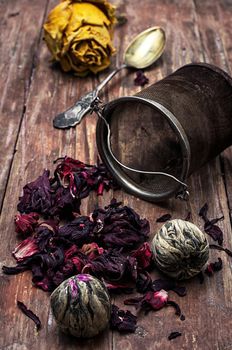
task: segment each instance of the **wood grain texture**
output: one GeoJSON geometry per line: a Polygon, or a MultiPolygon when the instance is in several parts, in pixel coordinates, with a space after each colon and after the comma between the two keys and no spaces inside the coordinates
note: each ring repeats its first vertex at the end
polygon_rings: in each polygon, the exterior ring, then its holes
{"type": "MultiPolygon", "coordinates": [[[[14,264],[10,254],[17,241],[13,222],[18,198],[25,183],[32,180],[40,174],[45,166],[53,170],[53,160],[65,154],[93,164],[97,157],[95,138],[96,117],[92,115],[87,116],[76,129],[61,131],[52,128],[52,119],[55,114],[65,109],[79,97],[92,89],[108,72],[101,73],[100,77],[79,79],[50,66],[48,50],[40,37],[40,32],[44,13],[53,8],[58,1],[50,0],[47,10],[45,0],[38,2],[24,0],[19,2],[13,1],[0,1],[5,10],[2,18],[13,23],[3,28],[5,36],[11,39],[6,42],[0,66],[1,77],[3,113],[1,115],[0,161],[5,177],[0,181],[1,193],[5,193],[0,222],[1,242],[0,251],[1,255],[0,266],[14,264]],[[17,10],[20,14],[8,18],[6,13],[13,13],[17,10]],[[18,73],[17,64],[23,64],[22,72],[18,73]],[[14,47],[15,53],[10,60],[10,53],[14,47]],[[14,120],[7,118],[9,114],[14,114],[14,120]],[[33,65],[35,51],[37,64],[33,65]],[[26,96],[24,90],[25,83],[27,87],[26,96]]],[[[196,278],[183,284],[189,289],[186,297],[181,298],[170,292],[170,298],[177,301],[186,317],[183,322],[178,319],[171,307],[147,315],[139,314],[138,322],[139,328],[135,334],[123,335],[106,331],[97,338],[83,341],[68,337],[59,332],[51,315],[49,304],[49,295],[31,286],[30,272],[10,277],[0,274],[0,307],[2,311],[0,318],[0,349],[11,350],[45,349],[54,350],[68,349],[135,350],[165,349],[228,350],[232,349],[232,259],[222,253],[211,251],[210,260],[215,261],[219,255],[223,260],[223,270],[211,278],[206,278],[205,283],[201,286],[196,278]],[[41,319],[43,327],[39,334],[35,335],[33,324],[15,307],[17,299],[25,302],[41,319]],[[182,331],[182,336],[169,342],[167,338],[171,331],[182,331]]],[[[227,0],[214,1],[208,0],[147,0],[143,2],[136,0],[127,0],[120,4],[121,11],[126,13],[128,23],[115,29],[115,45],[119,50],[112,63],[112,68],[122,62],[123,52],[132,37],[140,31],[150,26],[159,25],[163,26],[167,34],[167,47],[161,59],[146,71],[151,84],[186,63],[200,61],[213,63],[228,71],[232,70],[232,54],[231,45],[232,25],[231,21],[232,7],[231,2],[227,0]]],[[[193,222],[201,227],[204,225],[198,215],[199,208],[207,201],[210,205],[209,218],[224,214],[225,220],[219,223],[225,235],[224,239],[226,247],[232,247],[231,227],[229,214],[232,207],[232,152],[230,148],[219,157],[203,168],[189,179],[190,201],[186,203],[174,200],[159,204],[147,203],[121,191],[107,193],[99,199],[94,193],[82,202],[82,214],[89,214],[96,204],[104,205],[108,204],[113,195],[149,219],[151,226],[151,239],[160,226],[155,220],[166,212],[171,212],[174,218],[185,218],[188,211],[191,210],[193,222]]],[[[141,89],[134,86],[134,71],[125,70],[112,80],[101,96],[104,101],[112,100],[120,96],[132,95],[141,89]]],[[[117,296],[115,300],[116,304],[123,307],[124,296],[117,296]]],[[[160,276],[157,271],[154,276],[160,276]]]]}
{"type": "Polygon", "coordinates": [[[34,69],[37,63],[37,49],[38,43],[41,33],[41,29],[47,4],[47,0],[41,0],[40,3],[27,0],[17,1],[3,1],[1,3],[0,34],[0,55],[1,59],[0,72],[1,99],[0,110],[1,119],[0,138],[0,162],[1,166],[0,179],[0,211],[2,206],[2,203],[12,161],[14,154],[17,150],[15,148],[21,121],[25,112],[30,85],[33,78],[34,69]]]}

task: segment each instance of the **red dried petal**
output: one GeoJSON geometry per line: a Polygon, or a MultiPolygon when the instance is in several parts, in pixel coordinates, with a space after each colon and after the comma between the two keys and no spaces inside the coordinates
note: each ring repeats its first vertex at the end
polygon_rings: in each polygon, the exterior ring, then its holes
{"type": "Polygon", "coordinates": [[[34,212],[27,214],[16,214],[15,217],[15,226],[16,232],[24,236],[28,236],[30,235],[34,232],[34,228],[38,225],[39,215],[36,213],[32,213],[34,212]]]}
{"type": "Polygon", "coordinates": [[[161,223],[165,222],[171,219],[172,215],[171,217],[171,214],[167,213],[169,214],[165,214],[160,217],[156,220],[156,222],[161,223]]]}
{"type": "Polygon", "coordinates": [[[18,262],[19,262],[23,261],[29,257],[30,257],[40,251],[39,250],[39,249],[35,239],[30,237],[24,240],[19,244],[16,247],[12,253],[12,254],[17,261],[18,262]]]}
{"type": "Polygon", "coordinates": [[[82,246],[81,251],[88,256],[89,259],[92,260],[99,256],[100,255],[104,253],[104,249],[103,248],[98,246],[98,244],[93,242],[94,243],[85,244],[82,246]]]}
{"type": "Polygon", "coordinates": [[[110,323],[110,328],[114,330],[118,330],[120,332],[135,332],[136,329],[137,317],[127,310],[126,311],[122,310],[120,310],[117,306],[113,304],[112,307],[110,323]]]}
{"type": "Polygon", "coordinates": [[[152,263],[152,259],[153,255],[150,248],[149,244],[146,242],[135,251],[130,255],[136,258],[138,263],[138,267],[142,269],[146,269],[150,267],[152,263]]]}
{"type": "Polygon", "coordinates": [[[150,291],[146,293],[143,297],[131,298],[124,301],[125,306],[126,305],[133,305],[137,307],[135,308],[140,308],[146,310],[144,311],[154,310],[158,310],[162,308],[167,304],[168,298],[168,294],[165,290],[161,290],[157,292],[152,292],[150,291]]]}

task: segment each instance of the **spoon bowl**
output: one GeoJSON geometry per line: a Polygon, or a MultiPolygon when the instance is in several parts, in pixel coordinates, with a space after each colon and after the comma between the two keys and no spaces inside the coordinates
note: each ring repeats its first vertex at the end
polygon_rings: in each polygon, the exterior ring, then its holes
{"type": "Polygon", "coordinates": [[[124,58],[124,62],[127,67],[131,67],[141,69],[145,68],[153,64],[162,54],[164,50],[166,42],[166,38],[164,30],[160,27],[152,27],[142,32],[136,36],[128,46],[125,51],[124,58]]]}

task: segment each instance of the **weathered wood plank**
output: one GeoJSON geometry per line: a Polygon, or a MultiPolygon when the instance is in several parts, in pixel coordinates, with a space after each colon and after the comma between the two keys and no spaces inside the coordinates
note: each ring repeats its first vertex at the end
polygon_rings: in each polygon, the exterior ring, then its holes
{"type": "MultiPolygon", "coordinates": [[[[171,310],[163,310],[145,317],[139,316],[139,324],[141,328],[137,335],[122,337],[115,334],[113,343],[114,349],[171,349],[175,346],[182,349],[222,349],[231,347],[231,338],[229,332],[223,330],[220,325],[231,324],[230,319],[226,317],[231,314],[231,274],[230,259],[223,255],[224,269],[223,274],[218,274],[214,279],[208,280],[201,287],[196,279],[185,283],[188,289],[188,297],[181,299],[170,293],[171,297],[178,301],[186,317],[184,322],[179,321],[173,314],[171,310]],[[169,343],[167,337],[171,331],[181,331],[183,336],[169,343]]],[[[148,75],[150,79],[150,83],[172,71],[184,64],[190,62],[209,61],[209,56],[202,45],[201,37],[205,32],[206,28],[199,29],[198,24],[200,15],[203,23],[207,14],[197,14],[194,4],[189,1],[162,1],[151,2],[147,1],[143,6],[143,10],[146,15],[146,26],[157,25],[162,25],[167,33],[167,47],[162,60],[163,64],[159,67],[159,63],[150,69],[148,75]]],[[[225,246],[232,246],[230,235],[231,230],[225,190],[219,159],[217,159],[189,179],[190,191],[190,198],[189,207],[192,213],[194,223],[202,227],[202,223],[197,214],[201,206],[207,201],[210,205],[210,217],[215,217],[223,212],[226,220],[220,224],[226,235],[225,240],[225,246]]],[[[153,234],[159,226],[154,221],[161,209],[156,206],[136,200],[125,195],[124,200],[140,212],[146,213],[150,220],[153,234]]],[[[184,203],[179,203],[175,201],[170,201],[165,211],[170,210],[175,218],[185,218],[187,209],[184,203]]],[[[136,17],[139,30],[142,26],[143,19],[136,16],[136,6],[132,12],[128,5],[129,22],[136,17]]],[[[129,82],[124,86],[123,95],[130,94],[134,90],[132,78],[129,78],[129,82]]],[[[211,252],[212,262],[220,255],[215,252],[211,252]]],[[[117,304],[123,306],[122,300],[118,298],[117,304]]],[[[214,16],[213,9],[206,13],[214,16]]],[[[222,65],[214,59],[211,63],[222,65]]],[[[213,55],[218,56],[214,49],[213,55]]],[[[206,3],[213,5],[210,1],[206,3]]]]}
{"type": "MultiPolygon", "coordinates": [[[[14,263],[9,255],[17,241],[14,231],[13,219],[18,198],[24,184],[39,175],[44,167],[53,168],[52,161],[60,156],[68,155],[92,163],[96,160],[97,152],[95,144],[95,129],[96,119],[92,116],[87,117],[76,130],[60,131],[54,129],[52,125],[52,119],[58,112],[62,111],[75,102],[77,98],[92,90],[93,86],[91,77],[85,79],[83,85],[83,80],[67,74],[63,74],[59,69],[51,69],[49,62],[50,55],[44,43],[40,41],[38,51],[37,64],[35,68],[32,82],[28,97],[26,112],[22,123],[17,145],[17,150],[12,167],[2,213],[0,225],[1,229],[1,237],[6,246],[1,246],[1,265],[14,263]]],[[[66,345],[70,349],[75,348],[92,349],[109,349],[111,345],[111,334],[107,331],[97,339],[81,342],[59,333],[50,312],[48,294],[34,288],[31,284],[31,277],[28,273],[13,278],[9,278],[0,274],[1,292],[7,297],[1,300],[1,307],[5,309],[0,328],[0,346],[9,349],[63,349],[66,345]],[[32,323],[16,308],[16,299],[22,300],[41,317],[43,328],[36,338],[32,323]]],[[[90,213],[97,203],[97,196],[91,195],[88,199],[83,201],[82,214],[90,213]]],[[[49,9],[55,6],[58,2],[54,0],[49,2],[49,9]]],[[[107,194],[109,199],[112,195],[107,194]]]]}
{"type": "Polygon", "coordinates": [[[17,139],[21,121],[24,113],[28,94],[35,65],[37,64],[36,59],[36,54],[41,27],[44,17],[44,13],[46,8],[47,0],[42,0],[39,2],[32,2],[28,0],[23,0],[19,2],[14,0],[9,2],[4,0],[1,4],[0,37],[0,55],[1,59],[0,70],[1,102],[0,107],[1,118],[0,139],[0,162],[1,166],[0,179],[0,208],[2,207],[2,203],[10,169],[13,157],[16,151],[15,146],[17,139]]]}
{"type": "MultiPolygon", "coordinates": [[[[175,346],[180,349],[194,349],[201,350],[228,349],[232,347],[230,334],[232,307],[231,261],[225,254],[221,254],[225,268],[211,279],[207,279],[204,285],[200,286],[197,279],[187,282],[188,294],[185,298],[180,298],[170,292],[172,299],[178,301],[187,319],[183,322],[179,321],[170,307],[157,312],[151,312],[148,316],[139,315],[139,328],[136,334],[123,336],[106,332],[94,340],[80,341],[59,333],[51,316],[48,294],[32,287],[29,273],[9,277],[0,275],[1,300],[0,347],[8,350],[47,349],[114,349],[171,349],[175,346]],[[39,315],[44,326],[39,335],[35,336],[32,323],[16,309],[16,299],[22,300],[39,315]],[[177,330],[184,334],[170,343],[167,339],[169,333],[177,330]]],[[[44,167],[52,168],[52,160],[66,154],[91,163],[96,160],[97,152],[95,141],[95,130],[96,118],[88,115],[81,125],[74,130],[62,131],[54,130],[52,126],[52,117],[65,108],[97,84],[97,79],[88,78],[84,81],[50,68],[48,61],[49,54],[44,44],[40,41],[38,52],[38,63],[34,70],[33,80],[30,87],[25,113],[17,143],[17,152],[14,158],[0,221],[2,243],[0,248],[1,258],[1,265],[13,263],[10,254],[17,240],[14,232],[13,217],[16,211],[17,199],[24,184],[39,175],[44,167]]],[[[213,60],[209,55],[210,49],[204,37],[207,29],[204,24],[206,10],[195,2],[196,6],[191,1],[147,0],[143,4],[141,16],[141,1],[128,1],[123,3],[123,12],[127,12],[128,24],[117,29],[115,43],[119,50],[114,63],[121,63],[123,51],[131,38],[141,30],[154,25],[162,25],[167,33],[167,48],[162,58],[146,72],[152,83],[184,64],[192,61],[207,60],[220,65],[221,61],[217,61],[218,53],[213,47],[213,60]]],[[[202,227],[202,223],[197,214],[200,207],[207,201],[210,206],[210,217],[218,216],[223,213],[226,219],[219,224],[225,233],[225,246],[232,247],[231,232],[225,188],[218,158],[202,169],[189,180],[191,197],[189,204],[174,200],[158,205],[147,203],[121,191],[114,194],[118,199],[131,206],[142,215],[151,221],[151,238],[160,226],[155,222],[157,217],[166,212],[171,212],[174,218],[184,218],[190,209],[192,213],[193,221],[202,227]]],[[[123,71],[110,84],[102,96],[104,101],[124,95],[131,95],[138,91],[133,82],[135,73],[123,71]]],[[[104,205],[108,203],[113,194],[109,192],[98,200],[94,194],[83,201],[82,214],[88,214],[97,203],[104,205]]],[[[210,7],[211,15],[214,19],[209,25],[219,23],[218,11],[210,7]]],[[[123,307],[124,297],[116,297],[116,304],[123,307]]],[[[228,52],[221,56],[226,57],[225,64],[232,58],[228,52]]],[[[219,254],[214,251],[210,254],[214,261],[219,254]]],[[[49,9],[58,2],[50,0],[49,9]]],[[[204,2],[205,6],[210,6],[210,0],[204,2]]],[[[232,182],[229,176],[227,188],[232,182]]],[[[227,9],[226,0],[221,2],[227,9]]],[[[17,101],[21,102],[21,97],[17,97],[17,101]]],[[[131,306],[130,311],[136,311],[131,306]]]]}

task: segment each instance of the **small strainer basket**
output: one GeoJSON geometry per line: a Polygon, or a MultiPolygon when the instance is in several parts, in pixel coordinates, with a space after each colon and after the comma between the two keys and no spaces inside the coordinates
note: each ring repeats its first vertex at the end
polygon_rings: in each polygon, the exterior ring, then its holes
{"type": "Polygon", "coordinates": [[[187,193],[186,178],[207,162],[232,144],[232,78],[226,73],[217,67],[203,63],[185,65],[162,80],[152,85],[133,96],[122,97],[108,103],[103,109],[102,118],[99,118],[97,126],[97,143],[99,154],[109,170],[118,183],[129,192],[148,201],[161,201],[173,196],[185,198],[187,193]]]}

